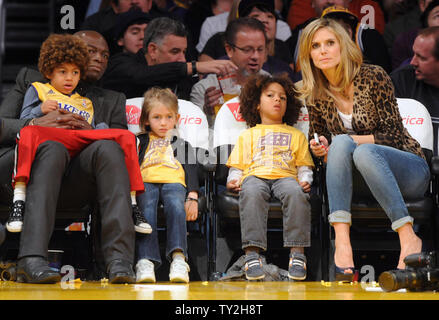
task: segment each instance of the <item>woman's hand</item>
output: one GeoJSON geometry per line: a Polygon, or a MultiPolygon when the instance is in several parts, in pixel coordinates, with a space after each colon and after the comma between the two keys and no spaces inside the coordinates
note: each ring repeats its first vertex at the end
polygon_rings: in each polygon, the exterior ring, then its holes
{"type": "Polygon", "coordinates": [[[234,179],[228,182],[226,186],[229,191],[237,193],[240,191],[241,191],[240,182],[238,180],[234,179]]]}
{"type": "MultiPolygon", "coordinates": [[[[198,217],[198,202],[193,200],[187,200],[185,203],[186,221],[195,221],[198,217]]],[[[198,193],[196,192],[189,192],[188,196],[189,198],[198,199],[198,193]]]]}
{"type": "Polygon", "coordinates": [[[357,145],[366,144],[373,144],[375,143],[374,136],[372,135],[351,135],[351,137],[357,145]]]}
{"type": "Polygon", "coordinates": [[[322,157],[327,155],[329,146],[328,141],[325,136],[320,136],[319,138],[319,142],[316,142],[315,139],[311,139],[310,142],[310,149],[314,156],[318,157],[322,157]]]}

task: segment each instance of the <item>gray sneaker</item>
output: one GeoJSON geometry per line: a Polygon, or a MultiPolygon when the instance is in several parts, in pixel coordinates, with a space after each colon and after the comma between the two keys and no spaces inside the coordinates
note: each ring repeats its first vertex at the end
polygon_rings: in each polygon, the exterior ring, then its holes
{"type": "Polygon", "coordinates": [[[258,253],[254,252],[245,255],[245,266],[244,264],[245,269],[245,273],[247,280],[258,280],[262,279],[266,276],[265,275],[262,268],[262,261],[258,253]]]}
{"type": "Polygon", "coordinates": [[[289,265],[288,272],[288,276],[290,279],[297,280],[304,280],[306,277],[306,257],[304,254],[298,253],[290,253],[289,265]]]}

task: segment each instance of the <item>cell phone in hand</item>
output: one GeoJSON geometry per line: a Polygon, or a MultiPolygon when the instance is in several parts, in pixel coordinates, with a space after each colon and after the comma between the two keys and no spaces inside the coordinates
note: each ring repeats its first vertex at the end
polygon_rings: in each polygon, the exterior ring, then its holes
{"type": "Polygon", "coordinates": [[[319,138],[317,133],[314,133],[314,139],[316,143],[316,145],[320,145],[320,143],[319,138]]]}

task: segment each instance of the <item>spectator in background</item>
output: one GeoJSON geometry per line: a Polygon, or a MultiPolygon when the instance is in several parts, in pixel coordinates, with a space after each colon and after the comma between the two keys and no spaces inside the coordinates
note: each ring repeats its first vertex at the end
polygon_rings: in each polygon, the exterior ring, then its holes
{"type": "Polygon", "coordinates": [[[145,30],[148,24],[151,20],[150,15],[136,8],[129,9],[129,11],[119,14],[117,18],[117,21],[114,32],[115,39],[117,40],[117,44],[121,47],[123,52],[127,52],[135,54],[143,47],[143,42],[145,30]]]}
{"type": "Polygon", "coordinates": [[[395,69],[402,65],[409,64],[411,59],[413,56],[413,44],[417,36],[420,29],[435,26],[439,26],[439,0],[432,0],[427,7],[421,15],[420,19],[421,23],[421,28],[416,28],[398,35],[393,44],[392,49],[392,69],[395,69]]]}
{"type": "Polygon", "coordinates": [[[176,18],[181,21],[184,21],[185,19],[186,14],[189,8],[193,1],[191,0],[181,0],[177,1],[171,0],[154,0],[155,3],[160,10],[170,13],[174,18],[176,18]]]}
{"type": "MultiPolygon", "coordinates": [[[[256,5],[266,7],[273,7],[269,1],[263,0],[244,0],[241,6],[241,0],[234,0],[232,7],[230,11],[215,16],[209,17],[205,20],[201,28],[199,41],[196,47],[197,51],[201,53],[209,39],[217,33],[224,32],[229,22],[236,18],[244,16],[242,12],[238,12],[238,7],[252,9],[256,5]]],[[[291,36],[291,30],[287,23],[279,19],[275,13],[276,19],[276,29],[275,38],[286,42],[291,36]]]]}
{"type": "MultiPolygon", "coordinates": [[[[250,75],[259,73],[268,74],[262,68],[266,58],[267,50],[267,38],[265,32],[264,25],[259,21],[255,19],[246,17],[234,20],[230,22],[226,30],[225,37],[225,46],[228,58],[238,67],[236,74],[237,85],[241,88],[250,75]]],[[[196,83],[192,89],[190,97],[191,102],[202,108],[208,119],[209,126],[213,126],[215,117],[219,109],[214,107],[221,105],[221,97],[223,97],[216,74],[210,74],[205,78],[196,83]]]]}
{"type": "Polygon", "coordinates": [[[114,37],[114,29],[117,22],[117,15],[128,11],[133,7],[138,7],[142,12],[149,13],[153,18],[164,15],[153,6],[153,0],[110,0],[110,6],[103,9],[85,19],[85,20],[80,28],[82,30],[93,30],[103,35],[107,42],[112,55],[120,51],[120,49],[114,37]]]}
{"type": "Polygon", "coordinates": [[[194,43],[198,43],[201,27],[203,23],[207,17],[214,16],[225,12],[229,12],[232,6],[233,0],[195,0],[189,8],[186,14],[184,22],[187,27],[191,39],[193,39],[194,43]]]}
{"type": "Polygon", "coordinates": [[[439,27],[435,26],[421,30],[415,40],[413,47],[414,55],[409,65],[401,67],[391,73],[391,78],[394,84],[396,97],[403,98],[410,98],[418,101],[425,105],[433,120],[439,120],[439,31],[439,27]]]}
{"type": "MultiPolygon", "coordinates": [[[[244,0],[239,3],[238,11],[240,17],[249,17],[254,18],[262,22],[265,28],[265,32],[267,37],[267,52],[268,56],[266,61],[263,66],[263,70],[271,74],[286,72],[293,81],[299,80],[294,77],[293,70],[294,66],[292,56],[286,43],[275,38],[277,28],[274,4],[274,0],[244,0]]],[[[220,59],[226,55],[224,33],[220,32],[211,37],[207,43],[199,58],[200,61],[208,61],[214,59],[220,59]]]]}
{"type": "Polygon", "coordinates": [[[421,26],[420,16],[425,10],[428,5],[432,0],[418,0],[418,4],[410,11],[404,15],[394,20],[387,23],[385,27],[383,35],[389,54],[391,54],[394,41],[399,34],[412,30],[421,26]]]}
{"type": "Polygon", "coordinates": [[[203,74],[207,73],[224,74],[237,68],[231,61],[219,60],[200,62],[195,61],[187,62],[185,55],[187,48],[187,31],[182,22],[165,17],[153,19],[148,25],[145,31],[143,48],[136,53],[125,52],[117,54],[110,59],[107,70],[103,78],[103,84],[105,88],[121,91],[129,98],[142,97],[145,91],[154,86],[169,88],[181,99],[189,100],[189,96],[192,86],[198,79],[198,73],[203,74]]]}
{"type": "Polygon", "coordinates": [[[362,8],[369,6],[373,7],[374,28],[383,34],[385,25],[384,14],[378,2],[371,0],[292,0],[289,10],[287,21],[291,28],[294,29],[308,20],[315,17],[320,17],[324,9],[330,6],[337,5],[343,6],[360,18],[360,20],[367,14],[371,14],[371,12],[362,12],[362,8]]]}
{"type": "Polygon", "coordinates": [[[388,23],[406,14],[415,8],[418,4],[418,0],[385,0],[381,1],[386,23],[388,23]]]}

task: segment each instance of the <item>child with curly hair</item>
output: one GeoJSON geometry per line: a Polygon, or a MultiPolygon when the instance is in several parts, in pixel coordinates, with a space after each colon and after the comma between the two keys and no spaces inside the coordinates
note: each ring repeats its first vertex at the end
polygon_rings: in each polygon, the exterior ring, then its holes
{"type": "Polygon", "coordinates": [[[89,60],[87,44],[78,37],[68,34],[51,34],[43,43],[41,47],[38,65],[40,72],[49,82],[33,82],[26,92],[20,116],[21,119],[33,119],[18,134],[17,139],[14,174],[12,184],[14,188],[14,193],[12,209],[6,225],[8,232],[21,232],[24,218],[25,208],[26,185],[30,178],[31,168],[38,146],[48,140],[60,142],[65,146],[69,153],[70,157],[74,157],[81,150],[94,141],[103,139],[117,141],[125,153],[125,161],[130,179],[134,223],[137,232],[148,233],[152,231],[150,226],[140,212],[135,201],[136,194],[144,191],[143,183],[137,158],[136,138],[129,130],[115,129],[110,129],[106,123],[94,124],[94,111],[92,101],[75,91],[81,77],[85,75],[89,60]],[[76,130],[38,126],[37,121],[39,117],[58,109],[64,112],[71,112],[86,120],[91,128],[102,130],[76,130]]]}
{"type": "Polygon", "coordinates": [[[313,161],[309,151],[307,139],[301,131],[293,127],[298,119],[301,105],[297,98],[293,83],[286,77],[273,77],[265,75],[254,75],[247,81],[240,94],[240,107],[242,116],[250,128],[246,130],[239,136],[226,165],[230,168],[227,183],[227,190],[239,193],[239,203],[242,245],[245,252],[245,275],[248,280],[259,280],[265,277],[259,252],[267,250],[267,219],[270,199],[273,196],[281,201],[283,214],[283,229],[284,247],[290,247],[288,274],[290,279],[301,280],[306,279],[306,258],[303,247],[310,247],[311,213],[308,194],[311,190],[313,161]]]}

